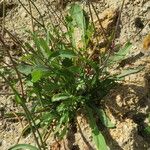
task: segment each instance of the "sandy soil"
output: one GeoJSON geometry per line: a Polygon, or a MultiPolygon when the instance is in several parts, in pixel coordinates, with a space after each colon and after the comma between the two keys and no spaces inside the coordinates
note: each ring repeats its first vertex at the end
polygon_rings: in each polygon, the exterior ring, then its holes
{"type": "MultiPolygon", "coordinates": [[[[135,57],[142,51],[143,53],[143,39],[150,31],[150,23],[147,22],[150,20],[150,0],[126,0],[123,10],[121,18],[120,31],[117,39],[118,43],[122,44],[129,39],[130,39],[133,44],[130,54],[131,56],[131,63],[125,63],[124,68],[140,66],[145,66],[144,70],[136,74],[131,75],[125,78],[125,79],[120,86],[110,92],[110,95],[106,97],[106,111],[112,122],[116,123],[116,129],[104,129],[103,133],[106,138],[106,141],[111,150],[150,150],[150,137],[144,137],[140,132],[141,127],[139,122],[143,122],[144,115],[150,112],[150,98],[148,92],[150,92],[150,82],[149,78],[150,68],[150,56],[145,56],[135,57]],[[137,17],[141,18],[141,22],[136,22],[137,17]],[[143,30],[141,25],[145,26],[143,30]],[[139,31],[140,33],[136,35],[139,31]]],[[[16,107],[13,103],[13,96],[7,93],[11,92],[7,86],[1,80],[0,85],[0,90],[1,95],[0,100],[0,150],[7,150],[11,146],[17,143],[18,138],[19,138],[23,128],[18,120],[12,119],[3,118],[3,113],[17,111],[16,107]]],[[[5,23],[6,28],[14,34],[26,40],[27,36],[25,29],[31,29],[31,24],[30,17],[21,5],[15,0],[7,0],[6,7],[6,25],[5,23]]],[[[86,121],[80,115],[77,119],[79,124],[76,134],[71,131],[66,139],[60,143],[61,145],[61,150],[67,149],[68,150],[96,150],[95,146],[91,139],[90,130],[86,121]]],[[[107,8],[121,8],[121,4],[122,0],[98,0],[93,3],[97,9],[98,12],[101,13],[107,8]]],[[[51,17],[53,21],[52,15],[46,8],[44,1],[36,0],[35,4],[39,8],[40,12],[46,23],[50,22],[51,17]]],[[[32,135],[29,134],[27,137],[21,137],[19,143],[28,143],[35,144],[32,135]]],[[[58,146],[51,137],[47,143],[48,147],[52,146],[51,150],[59,150],[58,146]]],[[[50,2],[55,10],[62,9],[58,3],[58,2],[50,0],[50,2]]],[[[33,14],[37,19],[41,21],[40,16],[37,11],[33,7],[33,14]]],[[[26,7],[28,7],[28,4],[26,0],[22,0],[26,7]]],[[[23,127],[27,123],[23,120],[23,127]]],[[[2,8],[0,4],[0,17],[2,8]]],[[[86,7],[85,3],[83,4],[86,7]]],[[[34,26],[37,28],[37,25],[34,26]]]]}

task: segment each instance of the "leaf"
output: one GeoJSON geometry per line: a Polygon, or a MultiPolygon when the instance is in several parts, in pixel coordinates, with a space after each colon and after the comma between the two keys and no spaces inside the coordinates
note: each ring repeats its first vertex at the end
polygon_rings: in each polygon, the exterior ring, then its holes
{"type": "MultiPolygon", "coordinates": [[[[29,135],[29,132],[30,134],[32,130],[31,131],[31,127],[28,123],[23,129],[21,134],[23,137],[27,137],[25,136],[29,135]]],[[[40,120],[36,119],[38,120],[35,120],[35,124],[38,128],[40,124],[40,120]]],[[[34,130],[35,130],[35,128],[32,129],[34,130]]],[[[34,132],[35,132],[36,131],[34,131],[34,132]]]]}
{"type": "Polygon", "coordinates": [[[40,80],[41,79],[43,75],[43,71],[41,70],[34,70],[31,75],[32,75],[32,82],[36,82],[40,80]]]}
{"type": "Polygon", "coordinates": [[[86,29],[86,33],[85,38],[86,44],[87,46],[92,37],[94,33],[94,29],[93,25],[89,24],[88,23],[88,28],[86,29]]]}
{"type": "Polygon", "coordinates": [[[40,45],[43,50],[45,53],[45,57],[48,58],[50,56],[51,52],[51,51],[48,45],[47,46],[47,42],[42,38],[39,38],[40,45]]]}
{"type": "Polygon", "coordinates": [[[62,61],[62,65],[67,68],[72,66],[73,64],[72,60],[68,58],[66,58],[62,61]]]}
{"type": "Polygon", "coordinates": [[[124,58],[125,60],[125,57],[128,53],[132,45],[130,42],[127,42],[124,47],[125,48],[120,49],[117,53],[114,54],[114,56],[111,56],[108,61],[111,65],[115,63],[117,63],[123,60],[124,58]]]}
{"type": "Polygon", "coordinates": [[[144,128],[143,131],[146,136],[150,137],[150,126],[148,126],[144,128]]]}
{"type": "Polygon", "coordinates": [[[59,56],[63,58],[72,58],[77,56],[75,52],[70,50],[60,50],[59,52],[59,56]]]}
{"type": "Polygon", "coordinates": [[[81,71],[81,68],[78,66],[72,66],[68,68],[69,70],[70,71],[75,74],[78,73],[82,72],[81,71]]]}
{"type": "Polygon", "coordinates": [[[100,119],[104,126],[105,126],[109,128],[114,128],[115,126],[106,115],[104,111],[101,109],[99,109],[95,108],[96,113],[98,114],[100,119]]]}
{"type": "Polygon", "coordinates": [[[117,78],[121,80],[122,79],[126,76],[136,73],[137,73],[144,69],[144,67],[140,66],[142,67],[139,67],[132,69],[123,70],[123,72],[116,76],[117,78]]]}
{"type": "Polygon", "coordinates": [[[69,59],[73,58],[77,56],[75,52],[70,50],[58,50],[60,51],[56,51],[51,54],[48,59],[49,61],[53,59],[54,58],[60,57],[65,58],[69,58],[69,59]]]}
{"type": "Polygon", "coordinates": [[[88,118],[89,124],[92,130],[92,136],[94,141],[96,145],[98,150],[107,150],[107,146],[104,138],[100,131],[99,131],[94,118],[92,110],[90,107],[86,106],[86,110],[88,118]]]}
{"type": "Polygon", "coordinates": [[[48,73],[50,71],[44,66],[41,65],[39,66],[34,67],[34,68],[31,74],[32,78],[32,82],[37,82],[38,81],[48,73]]]}
{"type": "Polygon", "coordinates": [[[8,149],[9,150],[21,150],[19,149],[26,150],[40,150],[34,146],[27,144],[18,144],[8,149]]]}
{"type": "Polygon", "coordinates": [[[57,113],[52,111],[50,112],[46,112],[41,116],[40,120],[41,120],[40,124],[45,125],[47,125],[51,123],[54,119],[55,118],[57,117],[57,113]]]}
{"type": "Polygon", "coordinates": [[[65,100],[71,98],[72,96],[66,93],[61,93],[54,95],[52,98],[52,102],[63,100],[65,100]]]}
{"type": "Polygon", "coordinates": [[[85,18],[83,10],[80,5],[76,4],[72,4],[72,5],[69,12],[70,12],[71,16],[77,24],[79,28],[80,27],[84,33],[86,26],[85,18]]]}
{"type": "Polygon", "coordinates": [[[34,67],[26,64],[20,64],[17,68],[19,69],[17,70],[23,74],[27,75],[31,74],[33,68],[34,67]]]}
{"type": "MultiPolygon", "coordinates": [[[[55,132],[54,130],[55,135],[56,133],[60,133],[60,137],[62,132],[63,135],[64,130],[63,132],[62,127],[63,124],[67,125],[69,121],[69,113],[68,112],[64,112],[61,116],[61,117],[57,126],[56,127],[55,132]]],[[[64,127],[65,127],[65,126],[64,125],[64,127]]]]}
{"type": "Polygon", "coordinates": [[[75,46],[77,48],[78,43],[81,38],[81,42],[82,40],[81,44],[82,42],[85,48],[86,45],[86,38],[85,40],[86,35],[86,31],[88,24],[87,26],[86,16],[84,11],[81,7],[80,5],[76,4],[72,4],[70,9],[69,11],[70,17],[67,18],[68,24],[67,24],[69,29],[69,33],[72,39],[73,46],[75,46]],[[79,34],[76,33],[80,32],[79,33],[79,34]]]}
{"type": "Polygon", "coordinates": [[[54,51],[56,52],[52,52],[48,59],[48,61],[53,60],[51,59],[56,58],[60,55],[59,51],[54,51]]]}
{"type": "Polygon", "coordinates": [[[43,57],[47,59],[49,57],[50,53],[49,47],[48,46],[45,40],[41,38],[38,38],[38,35],[35,33],[33,33],[29,31],[29,32],[32,36],[33,40],[38,52],[41,53],[43,54],[41,55],[45,56],[43,57]]]}

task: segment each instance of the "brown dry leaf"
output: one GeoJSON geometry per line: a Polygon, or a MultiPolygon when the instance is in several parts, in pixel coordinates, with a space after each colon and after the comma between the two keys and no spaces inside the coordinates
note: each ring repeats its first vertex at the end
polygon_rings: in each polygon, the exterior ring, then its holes
{"type": "Polygon", "coordinates": [[[61,142],[54,142],[51,146],[51,150],[60,150],[61,146],[61,142]]]}
{"type": "Polygon", "coordinates": [[[145,51],[149,50],[150,46],[150,33],[144,38],[143,43],[143,47],[145,51]]]}

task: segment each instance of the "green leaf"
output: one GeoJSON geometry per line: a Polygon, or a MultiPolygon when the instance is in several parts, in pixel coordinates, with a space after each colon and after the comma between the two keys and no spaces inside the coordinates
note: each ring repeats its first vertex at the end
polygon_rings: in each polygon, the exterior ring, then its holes
{"type": "Polygon", "coordinates": [[[86,29],[86,33],[85,38],[86,44],[87,46],[92,37],[94,33],[94,29],[93,25],[89,24],[88,23],[88,28],[86,29]]]}
{"type": "Polygon", "coordinates": [[[48,45],[47,46],[47,42],[42,38],[39,38],[40,45],[43,50],[45,53],[45,57],[48,58],[50,56],[51,52],[51,51],[48,45]]]}
{"type": "Polygon", "coordinates": [[[52,102],[63,100],[64,100],[68,99],[72,97],[70,94],[64,93],[60,93],[55,95],[52,97],[52,102]]]}
{"type": "Polygon", "coordinates": [[[65,58],[70,58],[68,59],[73,58],[77,56],[75,52],[70,50],[58,50],[60,51],[56,51],[51,54],[48,59],[49,61],[53,59],[54,58],[60,57],[65,58]]]}
{"type": "Polygon", "coordinates": [[[48,59],[49,61],[55,58],[56,58],[60,55],[59,51],[54,51],[56,52],[52,52],[48,59]]]}
{"type": "Polygon", "coordinates": [[[77,24],[78,28],[79,26],[83,32],[85,31],[86,27],[85,17],[84,14],[83,10],[80,5],[76,4],[72,4],[72,5],[69,12],[70,12],[71,17],[72,17],[77,24]]]}
{"type": "Polygon", "coordinates": [[[26,150],[40,150],[34,146],[27,144],[18,144],[8,149],[9,150],[21,150],[19,149],[26,150]]]}
{"type": "Polygon", "coordinates": [[[19,69],[17,70],[23,74],[27,75],[31,74],[33,68],[34,67],[26,64],[20,64],[17,68],[19,69]]]}
{"type": "Polygon", "coordinates": [[[86,30],[88,25],[86,16],[84,11],[81,7],[80,5],[76,4],[72,4],[70,9],[69,12],[70,16],[67,17],[69,32],[70,36],[72,39],[73,47],[74,45],[77,49],[77,45],[79,41],[80,38],[81,40],[84,45],[85,48],[86,46],[86,38],[85,40],[86,34],[86,30]],[[77,37],[77,32],[81,33],[80,34],[79,33],[77,37]]]}
{"type": "Polygon", "coordinates": [[[32,82],[36,82],[40,80],[42,78],[47,74],[49,73],[49,69],[48,69],[44,66],[40,65],[35,67],[34,68],[31,74],[32,78],[32,82]]]}
{"type": "Polygon", "coordinates": [[[59,52],[59,56],[63,58],[72,58],[77,56],[75,52],[70,50],[60,50],[59,52]]]}
{"type": "Polygon", "coordinates": [[[43,125],[49,125],[56,117],[57,119],[57,114],[54,110],[54,112],[52,111],[50,112],[46,112],[42,115],[40,119],[42,121],[40,123],[43,125]]]}
{"type": "Polygon", "coordinates": [[[144,69],[145,68],[141,66],[133,69],[131,69],[123,70],[122,73],[121,73],[115,77],[119,78],[117,79],[122,79],[126,76],[136,73],[137,73],[144,69]]]}
{"type": "Polygon", "coordinates": [[[102,109],[98,109],[96,108],[94,109],[99,116],[100,119],[104,126],[108,127],[109,128],[115,128],[115,126],[106,115],[104,111],[102,109]]]}
{"type": "Polygon", "coordinates": [[[119,51],[109,58],[108,62],[112,65],[112,64],[117,63],[123,60],[124,58],[125,60],[125,56],[129,53],[129,51],[132,45],[130,42],[127,42],[124,47],[125,48],[120,49],[119,51]]]}
{"type": "Polygon", "coordinates": [[[72,60],[68,58],[66,58],[62,61],[62,65],[67,68],[72,66],[73,64],[72,60]]]}
{"type": "Polygon", "coordinates": [[[33,40],[38,52],[39,52],[39,55],[41,52],[45,59],[46,58],[47,60],[48,56],[49,58],[50,52],[49,48],[46,42],[43,38],[38,38],[38,35],[35,33],[33,33],[29,31],[29,32],[32,36],[33,40]]]}
{"type": "Polygon", "coordinates": [[[145,134],[146,135],[149,137],[150,137],[150,126],[148,126],[144,128],[143,131],[145,134]]]}
{"type": "Polygon", "coordinates": [[[86,110],[88,118],[89,124],[92,130],[92,134],[93,140],[94,141],[96,145],[98,150],[107,150],[108,149],[104,138],[100,131],[99,131],[94,118],[92,110],[90,107],[86,106],[86,110]]]}
{"type": "Polygon", "coordinates": [[[40,80],[41,79],[43,75],[43,71],[41,70],[35,70],[31,73],[32,77],[32,82],[36,82],[40,80]]]}
{"type": "Polygon", "coordinates": [[[67,125],[69,121],[69,113],[68,112],[64,112],[61,116],[61,117],[57,126],[56,127],[56,128],[54,132],[55,134],[58,133],[59,133],[60,136],[62,136],[61,133],[62,135],[64,131],[62,129],[62,124],[64,127],[67,126],[67,125]],[[64,125],[65,123],[65,126],[64,125]]]}
{"type": "Polygon", "coordinates": [[[76,73],[80,73],[81,72],[81,68],[78,66],[72,66],[68,68],[69,70],[70,71],[75,74],[76,73]]]}

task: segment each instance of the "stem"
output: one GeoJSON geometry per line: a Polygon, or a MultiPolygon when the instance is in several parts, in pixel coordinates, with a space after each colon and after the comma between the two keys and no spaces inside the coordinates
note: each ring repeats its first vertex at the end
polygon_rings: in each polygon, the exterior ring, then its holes
{"type": "Polygon", "coordinates": [[[126,0],[123,0],[122,3],[121,8],[119,12],[119,15],[117,21],[115,30],[112,42],[114,42],[116,35],[119,24],[121,16],[121,15],[125,1],[126,0]]]}
{"type": "Polygon", "coordinates": [[[34,17],[33,16],[24,5],[21,1],[22,0],[18,0],[21,5],[26,11],[30,16],[31,14],[31,16],[33,19],[34,20],[42,27],[43,27],[46,32],[46,30],[45,25],[41,23],[34,17]]]}
{"type": "Polygon", "coordinates": [[[31,20],[32,32],[34,32],[34,24],[32,16],[33,16],[32,13],[32,9],[31,5],[30,0],[28,0],[29,8],[29,9],[31,16],[31,20]]]}
{"type": "Polygon", "coordinates": [[[94,3],[90,3],[96,15],[101,29],[105,42],[108,43],[108,41],[109,41],[107,37],[104,29],[101,22],[97,12],[93,4],[94,3]]]}
{"type": "Polygon", "coordinates": [[[18,70],[14,61],[13,62],[13,58],[12,58],[10,53],[7,47],[7,46],[3,40],[1,36],[0,37],[0,41],[3,45],[4,46],[7,53],[12,63],[13,67],[16,72],[17,75],[20,82],[21,91],[22,95],[23,98],[24,96],[24,90],[22,81],[21,76],[18,70]]]}
{"type": "Polygon", "coordinates": [[[3,0],[3,15],[2,28],[2,37],[4,37],[5,31],[4,33],[5,23],[5,16],[6,6],[6,2],[7,1],[3,0]]]}
{"type": "Polygon", "coordinates": [[[12,85],[4,76],[5,75],[1,74],[0,75],[8,84],[12,89],[14,92],[17,97],[18,95],[18,97],[20,100],[21,101],[20,104],[24,110],[25,113],[28,121],[30,125],[33,135],[37,145],[38,145],[39,150],[42,150],[38,140],[35,133],[32,125],[31,118],[30,119],[31,115],[30,117],[31,114],[28,114],[27,108],[25,103],[24,102],[23,98],[21,98],[19,94],[12,85]]]}
{"type": "MultiPolygon", "coordinates": [[[[46,28],[45,25],[41,12],[39,10],[32,0],[27,0],[30,1],[37,11],[39,13],[42,23],[44,27],[45,28],[46,28]]],[[[32,14],[32,16],[33,16],[33,15],[32,14]]]]}

